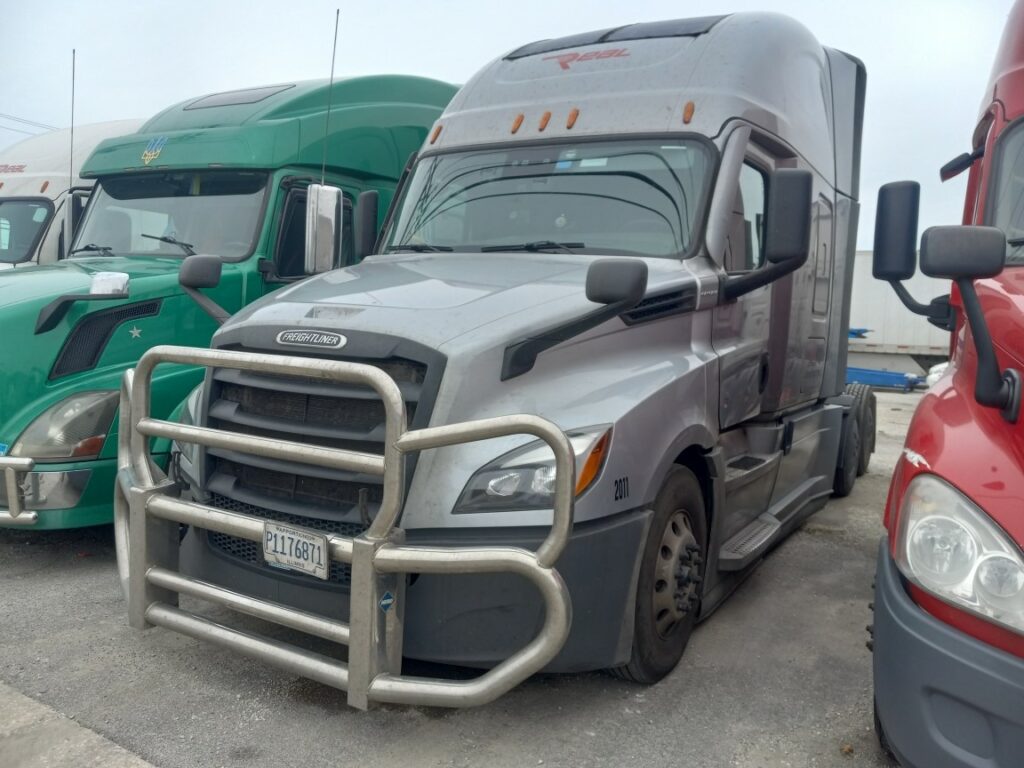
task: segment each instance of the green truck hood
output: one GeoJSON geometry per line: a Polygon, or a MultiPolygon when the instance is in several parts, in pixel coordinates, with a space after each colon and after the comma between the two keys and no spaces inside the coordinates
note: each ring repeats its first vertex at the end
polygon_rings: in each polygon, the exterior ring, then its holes
{"type": "MultiPolygon", "coordinates": [[[[45,409],[71,395],[85,391],[118,389],[122,371],[132,366],[147,349],[156,344],[206,345],[216,326],[181,290],[177,280],[181,259],[128,256],[73,259],[51,265],[27,267],[0,272],[0,456],[14,442],[28,424],[45,409]],[[123,299],[75,302],[54,329],[37,335],[35,328],[41,309],[64,294],[88,294],[92,276],[99,272],[121,272],[129,274],[129,296],[123,299]],[[152,308],[155,301],[157,309],[144,316],[117,318],[108,323],[89,323],[90,316],[114,308],[137,309],[141,304],[152,308]],[[72,356],[78,363],[54,367],[63,356],[65,364],[72,356]],[[95,350],[94,359],[82,354],[83,347],[95,350]]],[[[226,279],[217,298],[233,309],[239,305],[240,284],[238,279],[226,279]]],[[[103,454],[111,453],[115,449],[109,444],[103,454]]]]}

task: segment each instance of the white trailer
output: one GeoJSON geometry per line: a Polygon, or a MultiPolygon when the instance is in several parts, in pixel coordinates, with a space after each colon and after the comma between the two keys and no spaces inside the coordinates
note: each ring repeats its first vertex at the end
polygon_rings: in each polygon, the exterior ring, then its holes
{"type": "Polygon", "coordinates": [[[71,242],[71,237],[94,182],[79,177],[80,167],[102,140],[135,132],[143,122],[139,120],[121,120],[76,126],[72,148],[71,129],[57,130],[27,139],[0,151],[0,269],[23,264],[50,263],[64,257],[71,242]]]}
{"type": "MultiPolygon", "coordinates": [[[[917,372],[913,367],[915,363],[926,369],[933,358],[947,357],[949,349],[949,333],[928,323],[907,322],[905,308],[894,291],[872,277],[872,251],[857,251],[854,265],[850,322],[850,329],[868,329],[863,338],[849,339],[850,366],[917,372]]],[[[903,282],[910,293],[924,301],[949,293],[949,282],[929,277],[918,271],[912,278],[903,282]]]]}

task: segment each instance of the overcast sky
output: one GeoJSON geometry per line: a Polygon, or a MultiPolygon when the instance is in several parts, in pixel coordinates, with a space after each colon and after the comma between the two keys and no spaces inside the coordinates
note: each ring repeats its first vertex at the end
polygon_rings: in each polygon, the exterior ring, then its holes
{"type": "MultiPolygon", "coordinates": [[[[70,49],[77,49],[76,123],[149,116],[174,102],[211,92],[329,75],[334,9],[341,8],[337,74],[410,73],[461,83],[492,58],[526,42],[634,22],[752,10],[772,9],[800,19],[825,45],[840,48],[864,60],[868,73],[859,247],[871,248],[876,190],[884,182],[909,178],[923,182],[921,226],[960,222],[965,176],[940,185],[937,168],[968,148],[995,50],[1012,0],[689,0],[508,0],[403,0],[351,2],[313,0],[0,0],[0,113],[61,127],[70,123],[70,49]]],[[[0,149],[26,137],[18,130],[39,130],[0,117],[0,149]]]]}

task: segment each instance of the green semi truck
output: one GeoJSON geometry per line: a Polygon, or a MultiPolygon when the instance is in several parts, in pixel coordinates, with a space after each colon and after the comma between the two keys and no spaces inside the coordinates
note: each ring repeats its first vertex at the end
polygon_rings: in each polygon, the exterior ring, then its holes
{"type": "MultiPolygon", "coordinates": [[[[340,189],[339,212],[351,225],[360,193],[377,192],[379,212],[385,211],[409,158],[455,93],[455,87],[435,80],[402,76],[370,76],[277,85],[207,95],[174,105],[150,119],[137,133],[102,142],[82,168],[82,177],[96,179],[96,188],[68,257],[59,263],[0,272],[0,526],[40,529],[70,528],[110,522],[116,469],[118,396],[121,377],[149,347],[162,343],[206,347],[218,324],[209,307],[233,312],[273,290],[320,271],[356,263],[364,254],[351,226],[342,229],[329,259],[306,262],[307,186],[322,181],[340,189]],[[179,285],[179,268],[193,254],[214,255],[223,263],[219,281],[202,292],[179,285]]],[[[182,366],[164,371],[153,387],[153,414],[167,416],[202,379],[201,369],[182,366]]],[[[153,446],[155,461],[165,464],[169,447],[158,440],[153,446]]],[[[373,221],[373,211],[361,211],[361,221],[373,221]]]]}

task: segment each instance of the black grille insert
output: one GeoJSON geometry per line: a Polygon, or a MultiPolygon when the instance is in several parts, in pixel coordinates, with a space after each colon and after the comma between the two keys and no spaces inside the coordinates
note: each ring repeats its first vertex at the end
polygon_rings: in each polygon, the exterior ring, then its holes
{"type": "MultiPolygon", "coordinates": [[[[289,525],[311,529],[319,532],[354,537],[359,535],[364,529],[364,525],[334,520],[314,518],[284,513],[239,501],[214,493],[208,503],[216,508],[289,525]]],[[[211,546],[226,556],[239,561],[274,572],[280,572],[278,568],[265,564],[260,543],[209,530],[208,537],[211,546]]],[[[351,581],[351,569],[347,564],[331,561],[328,581],[336,584],[349,585],[351,581]]],[[[296,572],[292,572],[297,578],[308,579],[312,582],[320,582],[317,578],[296,572]]]]}
{"type": "Polygon", "coordinates": [[[96,366],[113,333],[119,325],[128,321],[158,315],[162,301],[158,299],[104,309],[88,314],[80,320],[68,336],[49,374],[49,380],[92,369],[96,366]]]}

